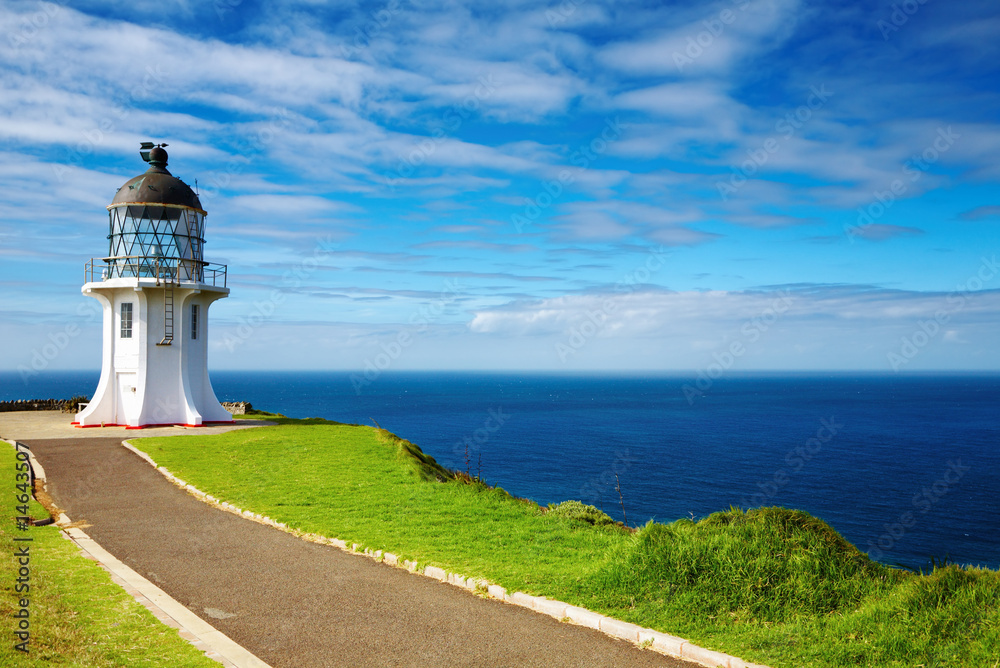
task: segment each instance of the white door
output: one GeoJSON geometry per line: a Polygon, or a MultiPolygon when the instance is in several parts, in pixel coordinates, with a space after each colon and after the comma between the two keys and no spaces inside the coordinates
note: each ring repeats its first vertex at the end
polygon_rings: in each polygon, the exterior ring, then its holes
{"type": "Polygon", "coordinates": [[[115,422],[117,425],[127,425],[129,418],[134,416],[137,402],[136,395],[136,388],[137,374],[133,373],[116,373],[117,384],[115,422]]]}

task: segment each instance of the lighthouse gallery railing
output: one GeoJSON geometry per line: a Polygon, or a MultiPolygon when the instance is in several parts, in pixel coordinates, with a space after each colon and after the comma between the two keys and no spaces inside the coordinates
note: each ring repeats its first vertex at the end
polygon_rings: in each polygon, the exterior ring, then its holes
{"type": "Polygon", "coordinates": [[[85,282],[103,281],[113,278],[154,278],[159,283],[176,285],[182,282],[197,282],[219,287],[227,287],[227,266],[198,260],[173,258],[160,258],[144,256],[120,256],[103,258],[92,258],[85,264],[85,282]]]}

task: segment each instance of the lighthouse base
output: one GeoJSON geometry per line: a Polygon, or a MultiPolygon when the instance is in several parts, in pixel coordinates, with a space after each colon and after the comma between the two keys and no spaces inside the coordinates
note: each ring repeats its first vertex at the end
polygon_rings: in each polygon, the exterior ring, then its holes
{"type": "Polygon", "coordinates": [[[208,423],[227,423],[232,421],[232,415],[222,407],[215,395],[207,370],[207,326],[209,306],[218,299],[228,296],[228,289],[199,283],[188,283],[166,286],[144,278],[118,278],[83,285],[83,293],[101,302],[103,307],[104,346],[101,378],[92,400],[76,417],[75,423],[80,427],[119,426],[137,429],[151,426],[170,425],[201,426],[208,423]]]}

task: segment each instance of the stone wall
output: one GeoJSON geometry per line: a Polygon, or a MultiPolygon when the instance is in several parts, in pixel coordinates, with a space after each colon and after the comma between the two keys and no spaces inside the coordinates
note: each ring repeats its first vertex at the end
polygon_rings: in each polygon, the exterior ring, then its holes
{"type": "Polygon", "coordinates": [[[65,399],[61,400],[53,399],[31,399],[27,400],[4,401],[0,402],[0,412],[27,411],[43,411],[60,410],[67,413],[76,413],[78,409],[78,405],[76,401],[72,399],[65,399]]]}
{"type": "MultiPolygon", "coordinates": [[[[76,413],[78,409],[78,400],[70,399],[29,399],[27,400],[0,401],[0,412],[27,411],[43,411],[60,410],[66,413],[76,413]]],[[[245,415],[253,412],[252,404],[248,402],[222,402],[222,406],[233,415],[245,415]]]]}

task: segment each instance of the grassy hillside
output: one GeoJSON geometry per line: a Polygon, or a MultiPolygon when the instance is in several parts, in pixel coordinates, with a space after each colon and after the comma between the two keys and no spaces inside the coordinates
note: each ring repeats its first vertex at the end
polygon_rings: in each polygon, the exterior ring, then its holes
{"type": "Polygon", "coordinates": [[[686,637],[701,645],[774,666],[1000,666],[1000,576],[997,572],[946,566],[924,575],[888,568],[869,559],[826,524],[802,512],[780,508],[723,511],[697,522],[681,520],[668,525],[650,523],[637,531],[628,530],[590,506],[568,502],[551,511],[446,470],[412,444],[374,428],[317,421],[281,420],[282,426],[231,432],[223,435],[143,439],[136,444],[181,478],[217,497],[301,529],[347,540],[470,576],[484,577],[508,588],[556,598],[638,624],[686,637]]]}

